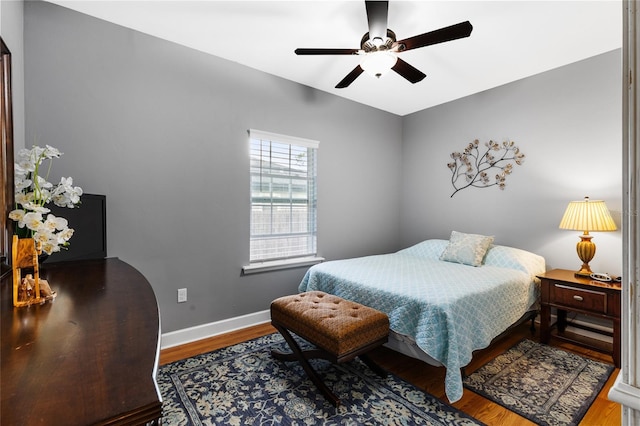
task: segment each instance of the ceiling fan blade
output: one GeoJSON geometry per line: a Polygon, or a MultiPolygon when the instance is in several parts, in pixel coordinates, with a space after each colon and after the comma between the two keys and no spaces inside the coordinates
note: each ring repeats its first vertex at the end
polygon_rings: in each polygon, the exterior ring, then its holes
{"type": "Polygon", "coordinates": [[[369,30],[369,39],[373,41],[376,38],[380,38],[381,43],[386,39],[387,35],[388,13],[388,1],[365,1],[369,30]]]}
{"type": "Polygon", "coordinates": [[[349,86],[358,76],[364,72],[364,70],[358,65],[342,80],[334,87],[337,88],[345,88],[349,86]]]}
{"type": "Polygon", "coordinates": [[[427,46],[462,38],[469,37],[473,28],[469,21],[465,21],[454,25],[405,39],[397,42],[400,45],[404,45],[404,49],[400,50],[408,50],[427,46]]]}
{"type": "Polygon", "coordinates": [[[300,55],[348,55],[357,54],[359,51],[359,49],[352,49],[330,48],[299,48],[295,50],[295,54],[300,55]]]}
{"type": "Polygon", "coordinates": [[[422,80],[426,77],[426,74],[417,69],[403,60],[398,58],[396,63],[391,69],[409,81],[414,84],[422,80]]]}

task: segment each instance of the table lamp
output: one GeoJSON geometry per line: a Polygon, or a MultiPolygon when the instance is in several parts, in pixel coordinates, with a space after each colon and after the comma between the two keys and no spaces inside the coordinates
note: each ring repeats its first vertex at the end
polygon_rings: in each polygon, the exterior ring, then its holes
{"type": "Polygon", "coordinates": [[[591,231],[615,231],[617,228],[604,201],[598,200],[590,200],[587,196],[583,201],[571,201],[566,210],[559,226],[560,229],[584,231],[576,247],[578,256],[583,262],[581,269],[574,274],[577,276],[590,276],[592,272],[589,263],[594,257],[596,250],[596,245],[591,241],[592,237],[589,233],[591,231]]]}

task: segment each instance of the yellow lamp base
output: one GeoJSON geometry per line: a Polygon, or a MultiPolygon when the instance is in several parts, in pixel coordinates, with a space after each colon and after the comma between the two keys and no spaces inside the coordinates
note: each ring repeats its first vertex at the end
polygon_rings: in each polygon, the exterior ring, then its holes
{"type": "Polygon", "coordinates": [[[578,256],[583,263],[581,269],[575,273],[575,276],[582,277],[589,277],[592,273],[589,263],[595,255],[596,250],[596,246],[591,240],[593,237],[586,232],[580,236],[581,240],[577,244],[576,248],[578,256]]]}

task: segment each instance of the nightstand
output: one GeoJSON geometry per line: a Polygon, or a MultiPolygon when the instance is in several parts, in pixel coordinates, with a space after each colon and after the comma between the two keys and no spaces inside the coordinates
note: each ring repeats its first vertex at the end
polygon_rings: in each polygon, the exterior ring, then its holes
{"type": "Polygon", "coordinates": [[[538,276],[541,280],[541,314],[540,341],[547,344],[551,337],[611,354],[616,367],[620,367],[620,353],[621,349],[620,330],[621,300],[621,283],[596,281],[589,278],[575,277],[575,271],[555,269],[538,276]],[[610,336],[614,339],[612,345],[605,343],[599,345],[595,339],[582,339],[576,335],[565,332],[567,324],[567,312],[574,312],[611,321],[613,330],[611,333],[579,324],[570,324],[575,327],[610,336]],[[552,333],[553,326],[550,321],[552,307],[557,309],[556,333],[552,333]]]}

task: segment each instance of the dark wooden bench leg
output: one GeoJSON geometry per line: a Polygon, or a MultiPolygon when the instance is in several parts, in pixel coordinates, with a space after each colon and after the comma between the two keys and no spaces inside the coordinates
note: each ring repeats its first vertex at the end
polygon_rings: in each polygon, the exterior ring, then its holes
{"type": "Polygon", "coordinates": [[[537,311],[533,311],[531,314],[530,319],[531,322],[530,327],[530,331],[533,337],[535,334],[536,329],[535,326],[535,320],[537,316],[538,312],[537,311]]]}
{"type": "Polygon", "coordinates": [[[300,347],[287,329],[277,324],[272,322],[272,325],[277,329],[287,342],[293,353],[289,353],[289,354],[274,350],[270,351],[273,357],[284,361],[291,361],[295,360],[299,361],[308,376],[324,396],[337,408],[340,404],[340,400],[326,385],[309,363],[307,359],[313,357],[314,353],[317,357],[321,357],[322,352],[318,350],[302,351],[300,347]]]}
{"type": "Polygon", "coordinates": [[[379,376],[384,378],[388,375],[387,371],[386,371],[378,365],[366,354],[362,354],[358,356],[367,366],[379,376]]]}

